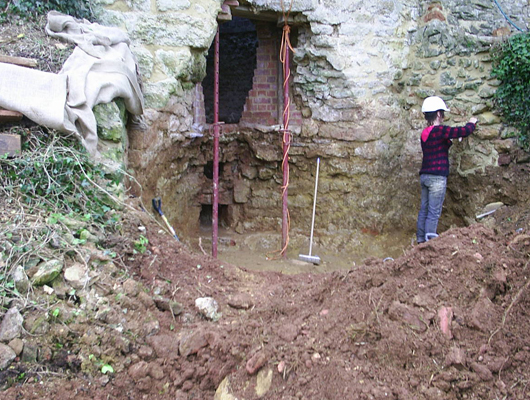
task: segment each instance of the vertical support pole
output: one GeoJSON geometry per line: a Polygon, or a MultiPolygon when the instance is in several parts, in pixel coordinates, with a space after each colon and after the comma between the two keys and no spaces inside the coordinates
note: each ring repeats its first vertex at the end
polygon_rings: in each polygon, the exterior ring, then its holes
{"type": "Polygon", "coordinates": [[[219,27],[218,25],[215,41],[214,70],[214,114],[213,155],[213,188],[212,211],[212,256],[217,259],[218,225],[218,211],[219,189],[219,120],[219,27]]]}
{"type": "Polygon", "coordinates": [[[289,171],[288,154],[290,146],[290,142],[291,138],[289,130],[289,118],[290,106],[289,85],[290,67],[289,46],[283,46],[284,53],[283,56],[283,136],[283,159],[282,163],[283,175],[282,212],[282,247],[281,254],[285,259],[288,242],[289,218],[288,207],[288,193],[289,171]]]}

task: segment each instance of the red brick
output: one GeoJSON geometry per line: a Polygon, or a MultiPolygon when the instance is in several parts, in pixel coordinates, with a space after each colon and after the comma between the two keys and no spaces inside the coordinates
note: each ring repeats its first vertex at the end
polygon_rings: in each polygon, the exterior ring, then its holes
{"type": "Polygon", "coordinates": [[[258,64],[262,63],[266,63],[270,62],[272,58],[271,55],[264,54],[260,53],[258,53],[256,57],[256,59],[258,64]]]}

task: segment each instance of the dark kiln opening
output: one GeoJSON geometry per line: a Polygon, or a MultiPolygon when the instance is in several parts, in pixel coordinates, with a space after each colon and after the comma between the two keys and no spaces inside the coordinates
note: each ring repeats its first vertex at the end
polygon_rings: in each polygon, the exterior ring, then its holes
{"type": "MultiPolygon", "coordinates": [[[[201,204],[201,210],[199,220],[201,229],[211,229],[212,225],[213,209],[211,204],[201,204]]],[[[229,226],[229,218],[228,205],[218,204],[218,210],[219,226],[225,228],[229,226]]]]}
{"type": "MultiPolygon", "coordinates": [[[[209,179],[213,179],[213,161],[208,161],[204,167],[204,173],[205,177],[209,179]]],[[[223,175],[224,168],[224,163],[219,163],[219,177],[221,178],[223,175]]]]}
{"type": "MultiPolygon", "coordinates": [[[[256,49],[258,45],[258,38],[255,25],[250,19],[234,17],[233,20],[220,25],[219,30],[219,120],[229,124],[234,124],[240,122],[244,105],[249,92],[252,88],[254,72],[256,65],[256,49]]],[[[207,58],[207,75],[202,83],[203,87],[206,118],[206,123],[213,123],[214,119],[214,45],[211,46],[207,58]]]]}

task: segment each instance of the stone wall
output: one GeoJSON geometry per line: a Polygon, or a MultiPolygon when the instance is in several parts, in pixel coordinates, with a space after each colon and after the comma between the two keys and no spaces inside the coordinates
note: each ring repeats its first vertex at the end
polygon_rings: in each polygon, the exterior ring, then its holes
{"type": "MultiPolygon", "coordinates": [[[[515,144],[492,106],[492,97],[498,82],[491,78],[490,47],[506,36],[516,32],[493,2],[480,0],[435,2],[427,1],[333,1],[302,0],[293,2],[288,21],[293,27],[292,82],[293,118],[298,121],[290,151],[289,205],[292,231],[307,231],[314,180],[315,157],[322,157],[318,212],[320,236],[337,247],[355,247],[359,241],[356,232],[380,235],[399,231],[413,235],[419,197],[418,176],[421,154],[418,136],[424,125],[420,109],[423,98],[433,94],[443,96],[451,109],[449,124],[461,124],[474,114],[480,121],[476,135],[452,147],[452,170],[441,230],[452,224],[463,224],[488,202],[497,201],[501,188],[491,191],[489,175],[513,160],[509,155],[515,144]],[[467,189],[465,205],[461,203],[461,185],[465,185],[471,176],[475,185],[467,189]]],[[[211,199],[211,181],[203,172],[212,158],[212,144],[207,126],[201,126],[203,136],[197,135],[198,103],[202,97],[196,91],[206,72],[206,55],[217,29],[216,18],[229,19],[231,13],[260,21],[284,17],[280,0],[250,0],[230,9],[219,0],[165,0],[123,1],[99,0],[98,19],[102,23],[121,27],[128,32],[144,79],[147,131],[130,131],[129,163],[142,187],[144,199],[162,195],[166,213],[174,225],[191,235],[198,229],[201,212],[211,199]]],[[[240,230],[279,229],[281,213],[281,137],[273,120],[252,120],[247,114],[247,122],[223,128],[221,159],[223,171],[221,185],[224,223],[240,230]]],[[[501,4],[513,23],[525,29],[530,21],[527,0],[515,0],[501,4]]],[[[253,85],[245,111],[271,96],[259,91],[257,76],[266,72],[259,57],[253,85]]]]}

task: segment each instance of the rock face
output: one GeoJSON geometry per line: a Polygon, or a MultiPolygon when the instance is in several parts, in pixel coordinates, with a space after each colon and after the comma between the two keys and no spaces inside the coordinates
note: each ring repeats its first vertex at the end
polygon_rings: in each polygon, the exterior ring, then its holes
{"type": "MultiPolygon", "coordinates": [[[[454,223],[463,225],[479,208],[504,196],[504,187],[493,188],[491,174],[501,173],[515,158],[509,154],[512,143],[493,107],[492,97],[499,82],[492,78],[490,49],[505,36],[516,32],[493,3],[455,1],[433,2],[401,1],[350,2],[293,0],[290,18],[291,34],[290,127],[292,136],[288,193],[292,230],[305,232],[310,219],[315,157],[322,157],[321,179],[318,214],[321,236],[333,241],[336,236],[348,238],[337,247],[354,247],[363,231],[378,235],[398,231],[413,232],[420,194],[416,177],[422,160],[418,136],[425,124],[420,109],[423,98],[435,94],[444,97],[452,112],[447,114],[449,125],[464,124],[473,115],[479,119],[478,133],[451,148],[452,177],[447,191],[457,193],[472,180],[475,190],[465,190],[465,203],[448,196],[440,230],[454,223]]],[[[253,82],[239,123],[222,126],[220,158],[220,221],[241,230],[276,229],[281,219],[282,167],[282,136],[279,131],[283,120],[282,84],[279,51],[281,31],[275,22],[282,19],[282,2],[275,0],[249,0],[247,6],[232,9],[219,0],[177,1],[160,1],[150,7],[147,2],[132,2],[126,11],[118,11],[114,1],[101,1],[96,13],[102,24],[126,27],[144,80],[147,130],[129,129],[129,164],[142,188],[146,201],[162,193],[173,200],[166,202],[165,213],[172,224],[186,237],[196,233],[202,222],[211,220],[213,146],[204,117],[204,97],[201,84],[207,72],[207,54],[217,30],[216,20],[231,20],[231,14],[252,19],[258,41],[253,82]],[[272,108],[274,113],[275,124],[270,123],[272,108]]],[[[502,5],[520,27],[529,23],[519,11],[527,1],[517,0],[502,5]]],[[[222,35],[235,35],[238,31],[236,19],[223,25],[222,35]]],[[[228,70],[243,70],[246,63],[239,62],[228,70]]]]}

